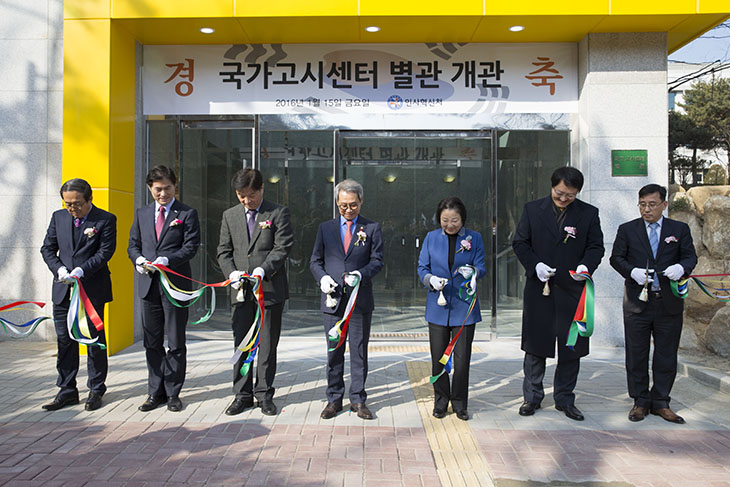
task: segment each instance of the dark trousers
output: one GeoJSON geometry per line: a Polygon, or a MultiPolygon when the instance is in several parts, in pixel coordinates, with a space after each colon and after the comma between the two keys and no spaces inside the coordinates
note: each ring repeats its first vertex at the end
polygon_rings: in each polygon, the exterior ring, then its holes
{"type": "MultiPolygon", "coordinates": [[[[452,354],[453,376],[451,383],[447,373],[442,374],[433,385],[435,398],[434,403],[434,409],[446,410],[450,400],[454,411],[466,410],[468,406],[469,371],[472,346],[476,325],[465,326],[454,347],[452,354]]],[[[429,338],[432,363],[432,375],[437,375],[442,371],[444,366],[439,361],[450,341],[458,332],[461,327],[450,327],[429,323],[429,338]]]]}
{"type": "Polygon", "coordinates": [[[637,406],[656,409],[669,407],[671,390],[677,373],[677,354],[682,328],[682,314],[667,314],[661,300],[650,296],[648,303],[642,313],[631,313],[624,311],[624,321],[627,381],[629,395],[637,406]],[[651,338],[654,340],[654,351],[652,361],[653,386],[649,390],[649,378],[648,367],[651,338]]]}
{"type": "MultiPolygon", "coordinates": [[[[65,299],[63,304],[59,305],[54,304],[53,311],[55,328],[57,336],[57,366],[58,376],[56,385],[60,388],[58,395],[62,398],[73,396],[78,396],[78,392],[76,378],[79,366],[79,344],[70,337],[67,326],[67,315],[69,308],[69,302],[65,299]]],[[[87,386],[90,391],[103,395],[106,390],[105,382],[108,370],[107,351],[97,346],[92,345],[87,347],[87,371],[88,375],[87,386]]],[[[98,332],[89,320],[89,326],[92,337],[98,337],[98,343],[106,344],[105,332],[98,332]]],[[[103,322],[104,316],[104,303],[92,301],[94,307],[103,322]]]]}
{"type": "Polygon", "coordinates": [[[145,349],[148,372],[148,394],[156,398],[171,397],[179,396],[185,379],[186,367],[186,338],[185,331],[189,313],[187,308],[180,308],[173,305],[164,294],[158,278],[155,277],[146,297],[142,298],[142,309],[143,341],[145,349]],[[166,353],[164,346],[164,337],[166,333],[168,340],[168,349],[166,353]]]}
{"type": "MultiPolygon", "coordinates": [[[[575,397],[574,391],[580,367],[580,358],[567,360],[561,359],[559,355],[553,382],[554,390],[553,394],[555,405],[566,406],[574,405],[575,397]]],[[[524,375],[523,386],[523,396],[526,401],[539,404],[544,397],[543,380],[546,368],[546,358],[531,354],[526,352],[523,364],[524,375]]]]}
{"type": "MultiPolygon", "coordinates": [[[[358,314],[353,311],[348,328],[348,337],[350,352],[350,370],[351,382],[349,392],[349,396],[351,404],[365,403],[367,396],[365,386],[368,370],[368,347],[371,325],[372,312],[358,314]]],[[[326,368],[327,382],[326,396],[329,403],[342,404],[345,391],[344,375],[345,351],[345,342],[337,350],[328,351],[326,368]]],[[[326,337],[327,349],[333,348],[338,343],[329,340],[329,331],[341,318],[335,315],[324,314],[324,328],[326,337]]]]}
{"type": "MultiPolygon", "coordinates": [[[[273,399],[275,391],[273,384],[276,373],[277,363],[277,348],[281,332],[284,303],[278,303],[265,307],[264,319],[260,331],[258,349],[256,355],[256,379],[254,384],[253,375],[254,368],[252,363],[245,377],[241,375],[240,369],[247,354],[243,354],[237,361],[233,368],[233,392],[237,398],[249,399],[255,396],[259,402],[273,399]]],[[[248,299],[244,302],[235,304],[232,311],[232,326],[235,348],[239,345],[253,325],[258,304],[252,299],[248,299]]]]}

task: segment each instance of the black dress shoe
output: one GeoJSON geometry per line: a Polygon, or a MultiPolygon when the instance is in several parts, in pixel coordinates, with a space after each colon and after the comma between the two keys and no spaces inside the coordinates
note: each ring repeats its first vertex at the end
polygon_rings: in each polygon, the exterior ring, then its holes
{"type": "Polygon", "coordinates": [[[535,411],[541,408],[540,403],[536,403],[524,401],[519,409],[519,415],[524,416],[529,416],[534,415],[535,411]]]}
{"type": "Polygon", "coordinates": [[[323,419],[330,419],[336,416],[336,414],[342,410],[342,405],[338,403],[328,403],[321,413],[320,417],[323,419]]]}
{"type": "Polygon", "coordinates": [[[273,416],[277,414],[277,408],[274,402],[270,399],[266,399],[257,403],[257,407],[260,407],[262,411],[262,414],[269,416],[273,416]]]}
{"type": "Polygon", "coordinates": [[[173,396],[168,399],[167,410],[173,412],[179,412],[181,411],[183,406],[181,401],[178,396],[173,396]]]}
{"type": "Polygon", "coordinates": [[[167,397],[160,397],[148,396],[144,403],[137,408],[143,412],[147,412],[155,409],[162,404],[167,403],[167,397]]]}
{"type": "Polygon", "coordinates": [[[43,405],[42,408],[47,411],[53,411],[58,410],[66,406],[71,405],[75,405],[79,403],[78,395],[73,396],[60,397],[57,395],[51,403],[43,405]]]}
{"type": "Polygon", "coordinates": [[[444,418],[446,415],[446,410],[437,408],[434,408],[433,411],[433,417],[440,419],[444,418]]]}
{"type": "Polygon", "coordinates": [[[356,412],[358,417],[362,419],[369,420],[373,419],[373,416],[371,412],[364,403],[354,403],[350,405],[350,412],[356,412]]]}
{"type": "Polygon", "coordinates": [[[461,410],[457,410],[456,413],[457,418],[461,420],[466,421],[469,419],[468,411],[465,409],[461,410]]]}
{"type": "Polygon", "coordinates": [[[85,410],[90,411],[99,409],[102,405],[102,395],[94,392],[90,392],[85,405],[85,410]]]}
{"type": "Polygon", "coordinates": [[[225,414],[229,416],[233,416],[242,413],[245,409],[253,407],[254,403],[252,398],[240,398],[236,397],[226,410],[225,414]]]}
{"type": "Polygon", "coordinates": [[[579,409],[573,405],[569,405],[565,406],[555,405],[556,409],[563,412],[569,418],[578,421],[583,421],[584,417],[579,409]]]}

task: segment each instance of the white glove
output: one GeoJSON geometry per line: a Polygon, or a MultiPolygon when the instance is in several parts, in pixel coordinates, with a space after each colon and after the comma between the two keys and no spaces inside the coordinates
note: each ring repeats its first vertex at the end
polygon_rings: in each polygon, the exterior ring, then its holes
{"type": "Polygon", "coordinates": [[[344,278],[345,284],[346,284],[351,287],[354,287],[357,281],[362,279],[361,273],[358,271],[353,271],[348,273],[347,273],[344,278]],[[355,276],[357,276],[357,280],[356,278],[355,276]]]}
{"type": "Polygon", "coordinates": [[[462,266],[457,269],[457,270],[464,278],[465,279],[469,279],[473,277],[474,276],[476,276],[477,272],[475,268],[468,266],[462,266]]]}
{"type": "Polygon", "coordinates": [[[654,281],[651,277],[654,273],[654,269],[648,269],[649,277],[647,281],[647,271],[648,270],[636,267],[631,270],[631,278],[638,284],[642,286],[647,283],[651,283],[654,281]]]}
{"type": "Polygon", "coordinates": [[[337,284],[331,276],[325,274],[320,280],[320,288],[323,293],[327,294],[332,292],[337,286],[337,284]]]}
{"type": "Polygon", "coordinates": [[[677,263],[670,266],[663,271],[663,275],[672,281],[678,281],[684,274],[684,269],[682,265],[677,263]]]}
{"type": "Polygon", "coordinates": [[[261,267],[256,267],[253,271],[251,275],[254,276],[260,277],[261,280],[263,280],[265,275],[265,272],[263,268],[261,267]]]}
{"type": "Polygon", "coordinates": [[[169,262],[168,258],[163,256],[159,256],[151,263],[157,265],[168,266],[169,262]]]}
{"type": "Polygon", "coordinates": [[[149,262],[148,261],[144,256],[140,256],[136,259],[135,264],[135,268],[137,272],[141,274],[145,274],[149,272],[145,267],[145,264],[149,262]]]}
{"type": "Polygon", "coordinates": [[[439,291],[443,289],[447,283],[448,279],[435,276],[431,276],[429,280],[430,287],[435,291],[439,291]]]}
{"type": "Polygon", "coordinates": [[[84,277],[84,271],[80,267],[76,267],[71,271],[69,275],[76,278],[80,279],[84,277]]]}
{"type": "Polygon", "coordinates": [[[231,280],[231,286],[233,289],[237,289],[241,288],[242,283],[241,280],[245,273],[241,271],[235,270],[229,274],[229,280],[231,280]]]}
{"type": "Polygon", "coordinates": [[[73,284],[74,281],[71,278],[66,267],[63,266],[58,269],[57,273],[58,277],[58,280],[67,284],[73,284]]]}
{"type": "Polygon", "coordinates": [[[576,268],[575,273],[570,276],[576,281],[584,281],[586,280],[586,276],[580,273],[584,272],[587,273],[588,271],[587,267],[585,265],[581,264],[576,268]]]}
{"type": "Polygon", "coordinates": [[[535,267],[536,273],[539,280],[543,282],[547,282],[555,273],[556,269],[548,266],[542,262],[539,262],[535,267]]]}

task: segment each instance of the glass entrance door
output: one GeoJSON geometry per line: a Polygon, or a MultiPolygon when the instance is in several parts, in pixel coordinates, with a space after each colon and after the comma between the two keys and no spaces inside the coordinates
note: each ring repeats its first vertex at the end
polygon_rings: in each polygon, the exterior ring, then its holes
{"type": "MultiPolygon", "coordinates": [[[[492,252],[492,198],[491,163],[492,143],[491,132],[368,132],[340,131],[336,138],[338,158],[336,162],[337,182],[350,177],[364,186],[363,216],[381,223],[385,249],[385,267],[374,280],[376,310],[373,319],[373,333],[425,332],[427,328],[424,319],[426,290],[417,277],[417,265],[422,242],[428,232],[440,227],[436,217],[437,203],[446,196],[459,196],[467,206],[467,227],[481,232],[484,239],[488,262],[492,252]]],[[[478,289],[483,320],[489,324],[491,312],[491,274],[480,280],[478,289]]]]}

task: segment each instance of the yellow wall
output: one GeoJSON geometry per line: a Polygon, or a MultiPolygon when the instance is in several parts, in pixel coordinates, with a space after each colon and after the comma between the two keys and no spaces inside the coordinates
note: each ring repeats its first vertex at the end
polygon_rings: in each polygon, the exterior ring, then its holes
{"type": "Polygon", "coordinates": [[[94,203],[118,217],[117,250],[109,265],[112,273],[114,300],[106,309],[106,330],[110,353],[118,352],[133,343],[133,268],[126,255],[127,239],[134,212],[134,168],[135,44],[195,44],[320,42],[576,42],[591,32],[668,32],[669,51],[675,50],[728,17],[730,6],[727,0],[569,0],[549,3],[539,0],[524,0],[512,3],[490,0],[454,0],[445,3],[440,0],[323,0],[304,2],[297,0],[277,0],[266,2],[255,0],[177,0],[173,2],[141,0],[65,0],[64,5],[64,95],[63,128],[63,179],[82,177],[90,182],[94,191],[94,203]],[[377,34],[366,33],[363,28],[369,25],[379,25],[383,29],[377,34]],[[516,24],[525,25],[525,30],[517,35],[506,28],[516,24]],[[198,31],[205,26],[216,28],[215,34],[207,36],[198,31]]]}

